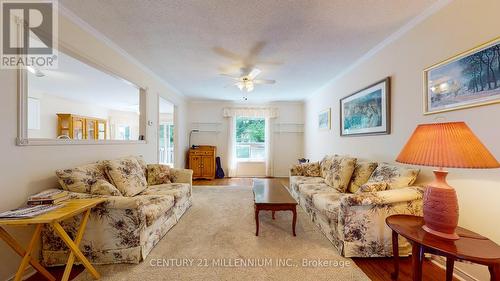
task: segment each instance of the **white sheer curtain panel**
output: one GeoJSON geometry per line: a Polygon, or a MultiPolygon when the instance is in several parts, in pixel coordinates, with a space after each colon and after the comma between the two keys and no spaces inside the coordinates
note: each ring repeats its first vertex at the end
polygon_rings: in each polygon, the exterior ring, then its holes
{"type": "Polygon", "coordinates": [[[227,154],[227,158],[228,176],[231,177],[235,177],[236,175],[237,166],[236,151],[236,132],[235,134],[236,128],[236,117],[232,116],[227,116],[228,122],[228,133],[227,154]]]}

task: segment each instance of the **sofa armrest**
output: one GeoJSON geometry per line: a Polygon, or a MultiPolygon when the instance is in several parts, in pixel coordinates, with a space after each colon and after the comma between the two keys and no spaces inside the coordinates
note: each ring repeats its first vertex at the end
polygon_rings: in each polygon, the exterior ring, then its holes
{"type": "Polygon", "coordinates": [[[192,179],[193,171],[189,169],[180,169],[172,168],[171,171],[173,175],[172,182],[177,183],[188,183],[191,187],[192,185],[192,179]]]}
{"type": "Polygon", "coordinates": [[[382,205],[393,204],[418,200],[423,198],[423,188],[416,186],[415,186],[391,190],[387,190],[375,192],[362,192],[354,194],[350,194],[342,197],[340,202],[341,206],[347,207],[354,206],[361,206],[382,205]]]}

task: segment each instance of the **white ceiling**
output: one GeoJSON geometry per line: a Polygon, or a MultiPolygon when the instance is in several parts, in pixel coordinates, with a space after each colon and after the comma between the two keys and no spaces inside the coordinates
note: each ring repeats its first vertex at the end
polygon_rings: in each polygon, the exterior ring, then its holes
{"type": "Polygon", "coordinates": [[[239,100],[242,96],[237,87],[225,87],[231,80],[220,76],[221,72],[239,75],[243,66],[254,66],[262,70],[261,78],[278,80],[275,85],[257,85],[254,91],[249,94],[250,101],[302,100],[323,86],[368,51],[433,4],[437,0],[359,0],[355,1],[335,0],[172,0],[165,1],[157,0],[144,1],[130,0],[60,0],[61,4],[110,39],[185,95],[197,99],[239,100]]]}
{"type": "Polygon", "coordinates": [[[37,77],[28,71],[28,94],[32,96],[40,94],[46,94],[73,101],[81,103],[90,104],[114,110],[129,111],[139,112],[139,97],[140,93],[138,88],[129,84],[123,80],[117,78],[101,71],[65,54],[60,51],[58,55],[58,68],[55,70],[42,70],[44,77],[37,77]]]}

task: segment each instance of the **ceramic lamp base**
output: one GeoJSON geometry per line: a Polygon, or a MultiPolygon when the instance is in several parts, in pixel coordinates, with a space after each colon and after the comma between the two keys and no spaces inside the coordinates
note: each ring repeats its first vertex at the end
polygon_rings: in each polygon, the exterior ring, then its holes
{"type": "Polygon", "coordinates": [[[423,205],[424,219],[425,224],[422,228],[426,231],[441,238],[455,240],[460,238],[455,232],[458,222],[459,213],[458,210],[458,201],[456,193],[454,189],[446,183],[447,172],[440,170],[434,172],[436,178],[433,182],[429,184],[425,192],[423,205]]]}

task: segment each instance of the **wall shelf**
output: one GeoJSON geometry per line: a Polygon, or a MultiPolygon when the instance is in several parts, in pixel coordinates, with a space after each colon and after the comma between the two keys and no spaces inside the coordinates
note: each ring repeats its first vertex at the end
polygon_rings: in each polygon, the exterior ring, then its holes
{"type": "Polygon", "coordinates": [[[196,122],[192,122],[191,125],[191,130],[199,130],[200,133],[204,132],[209,133],[220,133],[221,131],[221,129],[222,123],[218,123],[196,122]]]}
{"type": "Polygon", "coordinates": [[[278,134],[285,133],[290,133],[303,134],[304,132],[304,124],[300,123],[278,123],[274,124],[273,132],[278,134]]]}

